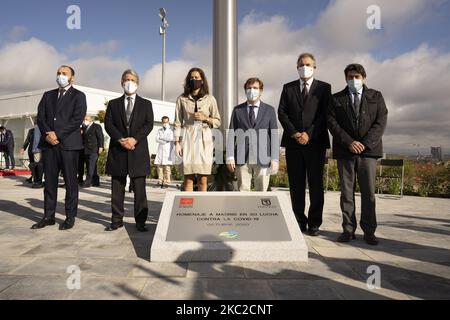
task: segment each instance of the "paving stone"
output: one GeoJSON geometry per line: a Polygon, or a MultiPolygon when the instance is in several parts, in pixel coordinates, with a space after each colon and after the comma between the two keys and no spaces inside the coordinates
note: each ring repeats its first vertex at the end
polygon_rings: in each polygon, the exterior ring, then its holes
{"type": "Polygon", "coordinates": [[[194,262],[188,264],[188,269],[187,278],[192,278],[245,278],[245,276],[243,264],[235,263],[212,263],[194,262]]]}
{"type": "Polygon", "coordinates": [[[233,300],[273,300],[275,297],[267,281],[268,280],[254,280],[234,279],[231,281],[228,279],[206,279],[206,287],[205,298],[208,299],[233,300]]]}

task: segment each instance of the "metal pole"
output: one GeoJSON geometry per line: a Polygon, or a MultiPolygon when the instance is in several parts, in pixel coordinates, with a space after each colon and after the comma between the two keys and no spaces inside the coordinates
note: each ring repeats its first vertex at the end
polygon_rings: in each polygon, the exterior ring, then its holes
{"type": "Polygon", "coordinates": [[[166,30],[164,30],[163,37],[163,42],[162,65],[162,76],[161,95],[161,100],[164,101],[165,101],[165,72],[166,54],[166,30]]]}
{"type": "Polygon", "coordinates": [[[213,93],[218,103],[222,121],[222,132],[224,133],[229,128],[229,124],[233,108],[238,104],[238,53],[237,24],[237,7],[236,0],[214,0],[213,16],[214,20],[213,43],[213,93]]]}

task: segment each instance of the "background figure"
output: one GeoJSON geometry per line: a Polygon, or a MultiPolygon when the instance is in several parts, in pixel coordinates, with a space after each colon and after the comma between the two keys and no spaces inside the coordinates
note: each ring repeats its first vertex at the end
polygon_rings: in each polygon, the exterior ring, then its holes
{"type": "Polygon", "coordinates": [[[86,97],[84,93],[76,89],[72,85],[76,73],[70,66],[61,66],[57,72],[57,82],[60,88],[44,93],[38,108],[38,124],[42,137],[39,147],[42,151],[45,178],[44,201],[44,218],[31,228],[38,229],[55,224],[55,219],[59,173],[63,173],[66,191],[65,206],[66,219],[60,227],[61,231],[73,228],[77,214],[79,193],[77,179],[77,173],[79,153],[83,146],[80,128],[87,110],[86,97]]]}
{"type": "Polygon", "coordinates": [[[227,167],[230,172],[236,172],[238,183],[239,191],[251,191],[252,179],[254,179],[255,191],[264,192],[268,190],[271,174],[276,174],[279,166],[279,145],[278,134],[271,135],[278,130],[277,118],[275,109],[271,106],[261,101],[261,96],[264,89],[264,84],[259,78],[249,78],[244,86],[247,98],[246,102],[236,107],[233,111],[230,123],[230,130],[227,141],[227,167]],[[273,144],[277,148],[272,148],[273,144]]]}
{"type": "Polygon", "coordinates": [[[122,97],[109,101],[105,117],[105,128],[111,138],[106,167],[106,173],[112,176],[112,193],[111,197],[112,209],[112,223],[104,230],[113,231],[123,227],[125,189],[127,176],[129,174],[134,191],[134,214],[137,230],[141,232],[149,231],[145,226],[148,215],[148,207],[146,191],[146,178],[150,173],[150,157],[147,138],[153,128],[154,122],[152,105],[151,101],[141,98],[137,93],[139,82],[139,76],[135,71],[127,70],[122,75],[121,83],[125,93],[122,97]]]}
{"type": "Polygon", "coordinates": [[[162,188],[167,188],[169,183],[171,182],[171,169],[173,164],[174,152],[174,132],[170,125],[170,121],[169,117],[162,117],[163,128],[159,129],[156,137],[156,141],[158,144],[158,148],[155,160],[155,165],[157,166],[158,176],[158,185],[162,188]]]}
{"type": "Polygon", "coordinates": [[[29,168],[32,173],[31,177],[28,181],[32,184],[32,188],[42,188],[44,187],[42,179],[43,179],[43,167],[42,154],[39,148],[39,143],[41,139],[41,134],[37,123],[34,128],[31,128],[28,132],[26,139],[20,152],[22,156],[27,149],[28,151],[28,158],[30,163],[29,168]]]}
{"type": "Polygon", "coordinates": [[[104,145],[104,137],[102,127],[98,124],[94,123],[92,117],[86,114],[83,125],[83,136],[84,150],[82,151],[84,160],[83,165],[83,173],[86,166],[86,178],[83,184],[83,188],[90,188],[96,182],[96,186],[99,186],[99,181],[94,181],[94,177],[96,173],[97,164],[99,156],[103,151],[104,145]]]}
{"type": "Polygon", "coordinates": [[[15,168],[14,147],[14,137],[12,132],[4,127],[5,126],[0,126],[0,142],[1,148],[5,158],[5,165],[6,165],[5,169],[9,169],[14,170],[15,168]]]}
{"type": "Polygon", "coordinates": [[[289,83],[284,86],[280,101],[278,113],[280,122],[284,129],[283,139],[281,145],[286,148],[286,158],[292,204],[294,212],[300,225],[302,232],[307,232],[311,236],[318,236],[322,220],[324,201],[324,194],[323,177],[326,154],[326,150],[330,145],[326,122],[326,111],[331,99],[331,85],[315,79],[314,74],[316,67],[316,61],[313,55],[309,53],[304,53],[299,56],[297,63],[300,80],[289,83]],[[306,179],[308,180],[310,203],[308,218],[305,214],[306,179]]]}
{"type": "Polygon", "coordinates": [[[345,70],[345,76],[348,85],[345,89],[334,95],[328,114],[328,125],[333,137],[333,158],[337,158],[341,190],[341,208],[343,215],[343,232],[336,241],[341,242],[349,242],[355,239],[355,233],[357,226],[355,211],[355,189],[357,180],[361,191],[361,227],[364,233],[364,240],[371,245],[377,245],[378,243],[375,233],[377,227],[375,189],[377,159],[383,157],[382,137],[386,128],[388,111],[381,92],[368,88],[364,83],[367,75],[363,66],[359,64],[350,64],[345,70]]]}
{"type": "Polygon", "coordinates": [[[175,118],[175,136],[176,152],[178,156],[183,158],[184,188],[185,191],[193,191],[194,185],[194,180],[197,174],[198,182],[198,190],[203,192],[207,191],[208,180],[208,176],[211,175],[213,160],[213,153],[214,149],[212,131],[211,129],[220,127],[221,121],[216,99],[209,94],[209,86],[204,71],[198,68],[193,68],[188,73],[185,80],[184,88],[184,92],[177,100],[175,118]]]}

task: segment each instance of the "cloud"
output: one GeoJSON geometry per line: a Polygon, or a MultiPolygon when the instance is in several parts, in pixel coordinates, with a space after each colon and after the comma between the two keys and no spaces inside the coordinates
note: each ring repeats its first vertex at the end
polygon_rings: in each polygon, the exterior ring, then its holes
{"type": "Polygon", "coordinates": [[[8,94],[16,92],[27,91],[54,87],[56,70],[61,64],[68,64],[74,67],[76,71],[76,83],[86,86],[109,90],[120,90],[120,76],[123,71],[132,66],[126,58],[118,59],[114,59],[105,55],[80,57],[81,58],[70,60],[67,55],[59,51],[53,46],[41,40],[34,38],[29,39],[29,40],[6,44],[0,48],[0,64],[2,67],[2,77],[0,77],[0,94],[8,94]]]}

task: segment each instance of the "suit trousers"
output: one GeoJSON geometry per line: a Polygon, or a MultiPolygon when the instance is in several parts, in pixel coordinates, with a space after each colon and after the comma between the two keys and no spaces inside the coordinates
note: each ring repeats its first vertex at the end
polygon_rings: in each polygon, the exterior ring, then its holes
{"type": "Polygon", "coordinates": [[[94,176],[95,176],[98,158],[99,157],[97,153],[87,153],[89,154],[84,154],[84,160],[87,170],[85,182],[86,184],[90,184],[94,182],[94,176]]]}
{"type": "MultiPolygon", "coordinates": [[[[146,223],[148,215],[148,207],[146,191],[146,177],[136,177],[131,179],[131,183],[134,187],[134,213],[135,221],[138,226],[142,226],[146,223]]],[[[124,205],[125,189],[127,178],[123,177],[113,176],[112,179],[112,223],[118,223],[123,222],[123,218],[125,214],[124,205]]]]}
{"type": "Polygon", "coordinates": [[[157,167],[158,179],[159,183],[170,183],[171,181],[171,166],[169,165],[158,165],[157,167]]]}
{"type": "Polygon", "coordinates": [[[324,191],[323,180],[326,151],[325,147],[311,144],[298,149],[290,148],[286,148],[286,157],[288,174],[292,206],[297,219],[301,226],[308,226],[311,228],[319,228],[322,223],[322,219],[324,203],[324,191]],[[305,213],[306,178],[308,180],[310,203],[308,218],[305,213]]]}
{"type": "Polygon", "coordinates": [[[357,228],[355,209],[355,196],[356,182],[357,180],[361,191],[361,218],[360,225],[365,234],[372,235],[375,233],[377,227],[376,214],[375,186],[376,176],[376,170],[377,160],[373,158],[356,157],[351,159],[344,159],[338,160],[338,166],[341,190],[341,196],[340,203],[343,216],[343,232],[354,233],[357,228]]]}
{"type": "Polygon", "coordinates": [[[60,172],[62,171],[64,179],[66,192],[65,203],[65,212],[67,218],[75,218],[77,214],[79,192],[77,180],[77,174],[79,151],[69,151],[63,150],[60,146],[56,146],[42,151],[42,154],[44,166],[45,182],[44,193],[44,216],[48,219],[54,219],[57,203],[57,195],[59,176],[60,172]]]}
{"type": "Polygon", "coordinates": [[[4,153],[5,160],[5,164],[7,169],[9,168],[14,169],[15,167],[14,148],[14,146],[8,145],[7,147],[6,145],[6,150],[4,153]]]}
{"type": "Polygon", "coordinates": [[[238,181],[238,185],[239,191],[243,192],[247,192],[251,191],[251,186],[252,178],[254,179],[255,191],[262,192],[266,192],[268,189],[270,181],[270,167],[263,167],[256,165],[244,164],[246,165],[237,166],[236,170],[236,174],[238,181]]]}

